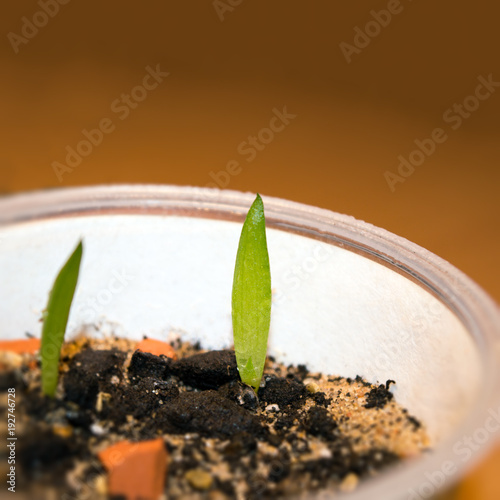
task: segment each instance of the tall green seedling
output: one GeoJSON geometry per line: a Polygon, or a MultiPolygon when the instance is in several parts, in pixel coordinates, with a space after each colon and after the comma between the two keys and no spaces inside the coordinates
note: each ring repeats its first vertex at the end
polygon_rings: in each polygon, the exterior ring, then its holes
{"type": "Polygon", "coordinates": [[[83,249],[83,244],[81,240],[59,273],[52,287],[43,319],[42,338],[41,342],[42,388],[43,393],[50,397],[54,397],[58,383],[60,354],[67,325],[70,310],[78,280],[83,249]]]}
{"type": "Polygon", "coordinates": [[[234,275],[232,294],[232,318],[235,352],[240,377],[243,382],[253,387],[257,391],[259,387],[265,364],[270,323],[271,303],[271,283],[270,268],[266,237],[264,207],[261,197],[257,194],[256,198],[248,212],[241,233],[237,254],[234,275]]]}

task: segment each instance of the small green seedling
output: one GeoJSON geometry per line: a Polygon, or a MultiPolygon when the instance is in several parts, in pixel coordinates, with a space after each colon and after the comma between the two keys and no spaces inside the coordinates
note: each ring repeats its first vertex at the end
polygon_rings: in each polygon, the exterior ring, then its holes
{"type": "Polygon", "coordinates": [[[54,397],[57,386],[59,374],[59,361],[70,310],[78,280],[83,249],[83,244],[81,240],[73,253],[59,273],[53,285],[43,319],[43,324],[41,345],[42,379],[42,392],[49,397],[54,397]]]}
{"type": "Polygon", "coordinates": [[[270,324],[271,302],[271,281],[269,260],[266,237],[264,207],[262,198],[258,194],[247,215],[240,237],[235,266],[232,295],[232,319],[235,351],[238,369],[242,382],[253,387],[257,393],[261,380],[266,358],[268,337],[270,324]]]}

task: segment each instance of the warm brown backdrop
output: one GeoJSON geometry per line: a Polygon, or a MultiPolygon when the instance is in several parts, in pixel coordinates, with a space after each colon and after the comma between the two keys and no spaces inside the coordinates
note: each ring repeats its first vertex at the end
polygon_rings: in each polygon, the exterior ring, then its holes
{"type": "MultiPolygon", "coordinates": [[[[10,192],[48,187],[120,182],[205,185],[232,160],[238,161],[240,172],[220,181],[221,187],[262,192],[347,213],[404,236],[438,254],[464,270],[500,302],[498,262],[500,207],[498,199],[499,179],[500,87],[496,89],[454,130],[442,115],[474,93],[480,76],[500,82],[498,9],[492,1],[471,2],[416,0],[381,0],[364,2],[219,0],[220,20],[213,1],[188,1],[111,2],[55,0],[7,2],[0,18],[0,33],[4,38],[0,50],[1,191],[10,192]],[[392,192],[383,176],[386,171],[397,172],[399,154],[407,157],[416,147],[413,140],[427,138],[437,126],[444,129],[449,138],[392,192]],[[52,169],[53,162],[65,163],[66,146],[76,147],[83,138],[82,129],[94,129],[103,118],[110,118],[114,127],[82,162],[60,182],[52,169]],[[240,144],[269,124],[274,108],[284,109],[297,116],[250,162],[237,150],[240,144]],[[122,120],[112,103],[141,83],[149,64],[171,74],[122,120]],[[354,45],[355,27],[364,30],[373,13],[388,8],[398,12],[348,63],[340,48],[341,41],[354,45]],[[35,34],[23,17],[42,25],[35,34]],[[39,14],[44,2],[54,17],[39,14]]],[[[485,465],[468,481],[466,498],[500,498],[493,475],[485,465]],[[480,475],[491,478],[485,492],[478,489],[480,475]]]]}

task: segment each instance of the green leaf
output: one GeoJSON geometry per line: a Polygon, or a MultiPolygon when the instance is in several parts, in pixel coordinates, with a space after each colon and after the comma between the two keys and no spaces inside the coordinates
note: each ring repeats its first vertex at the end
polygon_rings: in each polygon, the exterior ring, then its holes
{"type": "Polygon", "coordinates": [[[70,310],[78,280],[83,249],[83,244],[81,240],[73,253],[59,273],[53,285],[44,316],[41,346],[42,376],[42,392],[48,396],[54,397],[58,382],[60,353],[64,338],[70,310]]]}
{"type": "Polygon", "coordinates": [[[235,352],[239,373],[242,381],[251,386],[257,391],[262,377],[267,351],[267,346],[270,323],[271,303],[271,280],[265,228],[264,206],[261,198],[258,194],[248,213],[241,232],[235,267],[232,295],[232,317],[235,352]]]}

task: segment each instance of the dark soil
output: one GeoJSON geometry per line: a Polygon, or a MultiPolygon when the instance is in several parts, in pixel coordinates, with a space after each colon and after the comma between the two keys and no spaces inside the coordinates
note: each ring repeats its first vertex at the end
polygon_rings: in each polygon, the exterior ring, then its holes
{"type": "MultiPolygon", "coordinates": [[[[309,373],[305,367],[286,367],[270,360],[257,398],[254,391],[239,380],[234,353],[228,350],[196,353],[175,360],[138,351],[133,353],[91,342],[84,343],[81,351],[67,357],[58,397],[52,401],[40,395],[39,369],[16,368],[0,375],[0,390],[16,386],[19,403],[17,409],[20,469],[18,483],[20,490],[27,485],[42,500],[45,488],[52,488],[60,498],[63,493],[78,498],[75,484],[93,484],[85,476],[92,473],[94,480],[105,473],[96,458],[96,450],[122,439],[137,441],[162,436],[171,456],[166,486],[167,498],[289,498],[302,492],[333,487],[348,491],[356,486],[357,481],[401,460],[398,450],[413,446],[413,454],[425,448],[426,438],[421,424],[393,402],[390,384],[374,386],[360,378],[348,381],[340,377],[333,379],[309,373]],[[210,473],[213,480],[205,492],[194,489],[186,478],[187,471],[200,467],[210,473]],[[389,445],[392,436],[379,436],[391,427],[395,436],[402,435],[402,444],[389,445]]],[[[106,498],[95,493],[91,498],[106,498]]]]}
{"type": "Polygon", "coordinates": [[[392,380],[387,380],[385,385],[381,384],[371,390],[368,394],[367,398],[367,402],[364,406],[367,408],[383,408],[387,403],[393,399],[393,393],[389,392],[390,384],[396,383],[392,380]]]}

